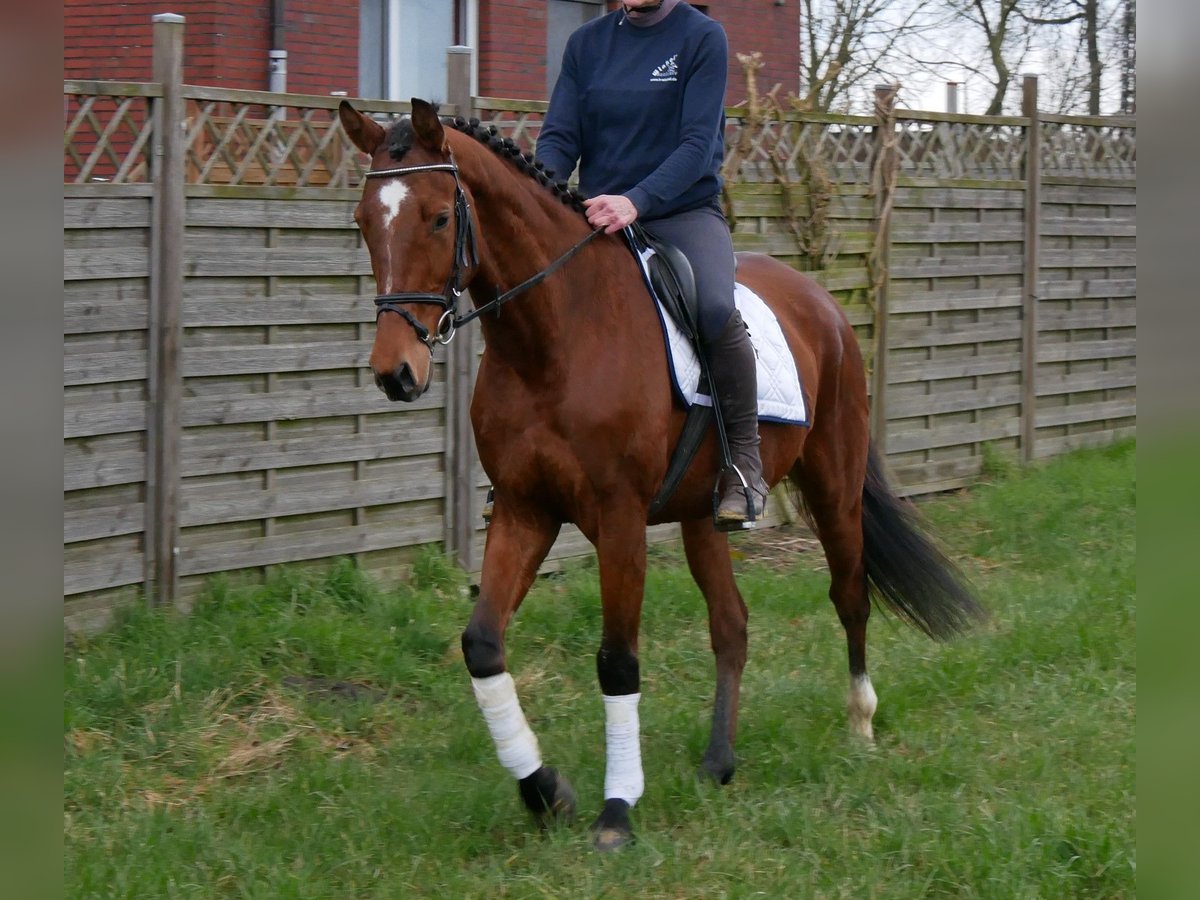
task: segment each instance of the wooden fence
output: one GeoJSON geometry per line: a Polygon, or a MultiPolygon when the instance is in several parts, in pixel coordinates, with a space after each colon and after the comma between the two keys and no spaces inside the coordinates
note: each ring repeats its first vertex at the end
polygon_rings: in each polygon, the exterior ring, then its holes
{"type": "MultiPolygon", "coordinates": [[[[484,478],[472,451],[466,412],[479,337],[465,328],[439,363],[432,390],[414,405],[392,405],[374,388],[365,369],[374,318],[369,260],[351,217],[364,165],[337,125],[337,99],[203,88],[180,84],[181,20],[157,16],[154,83],[67,82],[64,154],[64,590],[69,628],[94,628],[123,597],[185,600],[209,574],[257,578],[266,567],[352,556],[369,568],[398,573],[427,545],[446,547],[472,569],[481,557],[484,478]]],[[[876,116],[856,117],[730,108],[726,200],[738,249],[765,251],[810,272],[838,296],[856,326],[872,371],[874,430],[905,493],[966,486],[979,476],[985,446],[1031,459],[1130,433],[1135,422],[1135,122],[1038,115],[1032,81],[1022,118],[950,116],[893,109],[890,90],[880,90],[876,116]]],[[[467,110],[531,148],[546,104],[468,96],[469,56],[452,52],[448,113],[467,110]]],[[[587,549],[577,531],[567,529],[552,555],[559,560],[587,549]]],[[[382,118],[405,113],[408,104],[355,101],[382,118]]]]}

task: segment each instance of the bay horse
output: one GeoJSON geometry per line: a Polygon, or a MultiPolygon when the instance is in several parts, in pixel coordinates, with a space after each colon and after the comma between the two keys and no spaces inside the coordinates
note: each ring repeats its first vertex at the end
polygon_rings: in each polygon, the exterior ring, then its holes
{"type": "MultiPolygon", "coordinates": [[[[679,522],[688,566],[706,601],[717,678],[711,732],[700,772],[723,784],[732,779],[741,677],[747,654],[747,608],[735,583],[726,535],[714,528],[711,496],[718,469],[717,441],[710,432],[670,502],[653,516],[649,514],[686,416],[673,397],[661,328],[636,262],[620,236],[592,230],[582,213],[581,196],[477,120],[441,120],[435,106],[414,97],[411,114],[386,129],[343,100],[338,115],[348,138],[372,159],[356,214],[377,283],[377,327],[369,364],[377,384],[392,401],[414,401],[431,385],[433,347],[475,317],[486,340],[470,410],[479,458],[494,488],[494,509],[487,534],[477,601],[462,636],[462,649],[476,698],[504,768],[517,780],[522,801],[540,821],[573,818],[576,800],[567,779],[545,763],[518,700],[505,657],[505,632],[564,523],[574,523],[597,550],[602,604],[602,631],[596,660],[606,715],[605,803],[592,827],[594,847],[609,851],[632,841],[630,810],[644,789],[638,718],[639,687],[638,636],[646,567],[646,527],[659,522],[679,522]],[[475,310],[456,318],[454,300],[467,288],[475,310]]],[[[809,427],[763,422],[760,429],[763,475],[772,486],[787,477],[798,487],[828,563],[832,601],[846,634],[849,662],[848,716],[851,732],[870,742],[877,699],[866,669],[866,635],[871,593],[886,607],[933,638],[947,639],[984,614],[960,574],[889,487],[868,433],[868,399],[863,360],[852,328],[836,300],[813,280],[762,254],[738,254],[737,279],[760,296],[778,318],[807,395],[809,427]]]]}

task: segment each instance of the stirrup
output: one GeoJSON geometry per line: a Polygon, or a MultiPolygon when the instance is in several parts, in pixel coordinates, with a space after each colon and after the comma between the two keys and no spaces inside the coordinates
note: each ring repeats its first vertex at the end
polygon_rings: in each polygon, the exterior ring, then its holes
{"type": "MultiPolygon", "coordinates": [[[[720,514],[722,496],[720,475],[713,493],[713,516],[715,529],[720,532],[730,532],[757,528],[759,518],[755,511],[754,493],[758,492],[750,485],[741,471],[736,465],[730,465],[728,469],[723,470],[722,475],[731,470],[737,476],[746,505],[744,517],[728,514],[722,518],[720,514]]],[[[765,515],[766,505],[766,496],[764,495],[762,511],[765,515]]],[[[737,491],[737,485],[730,490],[737,491]]]]}

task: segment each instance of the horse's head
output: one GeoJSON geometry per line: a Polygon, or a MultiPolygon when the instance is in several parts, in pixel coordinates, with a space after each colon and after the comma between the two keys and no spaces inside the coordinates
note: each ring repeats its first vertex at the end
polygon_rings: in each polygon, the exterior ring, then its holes
{"type": "Polygon", "coordinates": [[[433,345],[452,328],[454,296],[463,288],[474,261],[469,206],[450,153],[445,132],[432,104],[413,98],[412,115],[387,130],[343,100],[338,117],[353,144],[372,157],[361,200],[354,214],[367,246],[378,291],[376,336],[369,362],[377,384],[391,400],[414,401],[428,389],[432,376],[433,345]]]}

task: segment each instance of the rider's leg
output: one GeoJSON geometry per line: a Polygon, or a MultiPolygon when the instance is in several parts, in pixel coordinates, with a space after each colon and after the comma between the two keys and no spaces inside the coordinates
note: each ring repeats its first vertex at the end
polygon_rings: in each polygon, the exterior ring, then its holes
{"type": "MultiPolygon", "coordinates": [[[[680,248],[692,263],[699,301],[699,328],[701,340],[706,347],[716,387],[715,393],[726,427],[733,462],[751,489],[755,518],[762,514],[768,489],[762,476],[757,423],[757,374],[755,353],[742,319],[733,302],[735,261],[729,229],[722,213],[712,206],[642,223],[646,231],[680,248]]],[[[749,517],[741,479],[726,474],[722,480],[716,516],[717,527],[724,529],[746,527],[749,517]]]]}

